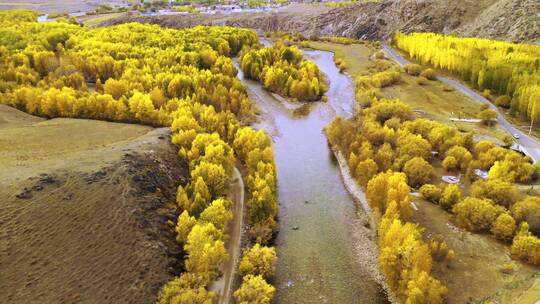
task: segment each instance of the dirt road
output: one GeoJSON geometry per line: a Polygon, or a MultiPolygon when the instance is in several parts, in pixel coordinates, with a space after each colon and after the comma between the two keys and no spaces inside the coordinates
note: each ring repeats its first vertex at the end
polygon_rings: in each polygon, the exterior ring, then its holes
{"type": "MultiPolygon", "coordinates": [[[[519,149],[527,155],[530,156],[534,163],[540,160],[540,141],[533,137],[528,135],[517,128],[505,118],[505,114],[495,105],[472,89],[460,82],[453,79],[441,76],[437,76],[437,79],[451,86],[466,96],[477,102],[487,105],[498,113],[497,120],[498,124],[506,130],[514,139],[519,146],[519,149]]],[[[404,58],[395,50],[390,46],[384,43],[383,48],[392,60],[401,66],[404,66],[410,62],[404,58]]]]}
{"type": "Polygon", "coordinates": [[[233,203],[233,211],[234,217],[229,226],[229,238],[227,244],[227,249],[229,256],[227,262],[223,263],[221,267],[222,276],[212,284],[211,289],[219,295],[218,300],[218,304],[227,304],[231,303],[232,293],[236,271],[236,267],[238,264],[241,253],[241,242],[243,222],[244,206],[244,185],[242,177],[238,169],[235,167],[233,172],[231,190],[230,188],[229,198],[233,203]]]}

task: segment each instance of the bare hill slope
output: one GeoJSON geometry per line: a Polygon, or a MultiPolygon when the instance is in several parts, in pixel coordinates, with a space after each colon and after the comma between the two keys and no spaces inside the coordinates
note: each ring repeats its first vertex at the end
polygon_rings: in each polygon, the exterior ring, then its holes
{"type": "Polygon", "coordinates": [[[168,129],[153,129],[141,126],[75,119],[61,119],[43,120],[0,105],[0,251],[1,278],[0,283],[0,303],[149,303],[154,301],[159,288],[172,277],[173,270],[181,270],[172,254],[176,251],[171,231],[165,226],[167,219],[174,216],[165,207],[168,202],[173,202],[179,178],[186,170],[179,165],[176,151],[170,143],[168,129]]]}
{"type": "Polygon", "coordinates": [[[226,25],[251,28],[263,31],[279,31],[298,32],[307,35],[315,34],[322,35],[336,35],[375,40],[388,38],[394,31],[427,31],[468,35],[514,41],[540,43],[540,2],[533,0],[460,0],[456,1],[438,0],[382,0],[353,5],[348,7],[332,9],[323,5],[294,4],[282,8],[277,12],[267,12],[205,15],[201,14],[158,16],[149,17],[127,16],[105,22],[110,24],[134,21],[155,23],[170,27],[189,27],[200,24],[209,25],[226,25]]]}

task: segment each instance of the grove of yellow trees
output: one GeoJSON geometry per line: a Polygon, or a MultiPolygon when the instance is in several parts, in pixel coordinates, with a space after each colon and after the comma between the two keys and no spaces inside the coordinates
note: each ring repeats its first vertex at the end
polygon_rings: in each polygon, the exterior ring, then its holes
{"type": "MultiPolygon", "coordinates": [[[[355,116],[348,120],[338,117],[324,129],[331,147],[345,155],[351,174],[366,191],[366,197],[378,225],[379,247],[380,251],[379,264],[389,287],[403,303],[443,303],[447,288],[431,274],[433,259],[451,261],[456,254],[443,240],[431,241],[430,245],[424,243],[421,228],[409,221],[413,212],[410,195],[411,187],[417,188],[426,199],[454,213],[456,224],[472,231],[490,232],[501,241],[513,241],[513,256],[537,264],[538,237],[529,231],[527,220],[537,221],[537,203],[530,198],[520,203],[520,196],[513,183],[530,181],[536,177],[536,169],[528,158],[514,151],[487,141],[474,142],[472,132],[462,132],[456,128],[423,118],[415,118],[409,106],[399,100],[384,99],[380,88],[392,85],[399,81],[400,73],[390,66],[356,78],[358,108],[355,116]],[[441,164],[449,171],[462,172],[463,178],[472,183],[469,195],[462,198],[463,191],[459,185],[450,184],[443,188],[433,184],[433,166],[441,164]],[[477,169],[489,171],[488,180],[481,180],[476,174],[477,169]],[[527,225],[527,229],[517,233],[519,225],[527,225]]],[[[433,47],[423,45],[413,49],[423,55],[433,47]]],[[[419,75],[422,69],[410,65],[407,72],[419,75]]],[[[431,70],[425,77],[435,78],[431,70]]],[[[459,63],[467,64],[466,59],[459,63]]]]}
{"type": "Polygon", "coordinates": [[[462,38],[433,33],[415,33],[407,34],[397,33],[394,37],[393,41],[397,47],[405,51],[413,58],[424,64],[429,64],[435,67],[455,73],[474,87],[481,91],[488,89],[506,98],[511,97],[511,101],[501,99],[495,102],[501,106],[510,107],[511,113],[518,114],[528,117],[535,123],[540,124],[540,46],[527,44],[519,44],[479,38],[462,38]]]}
{"type": "MultiPolygon", "coordinates": [[[[24,10],[0,11],[0,102],[32,114],[50,118],[67,117],[95,119],[171,127],[173,144],[178,146],[180,158],[187,162],[189,170],[189,182],[178,187],[176,199],[180,213],[175,227],[176,239],[183,249],[186,271],[163,287],[158,298],[158,303],[213,303],[217,296],[206,288],[218,275],[220,264],[228,258],[225,246],[229,221],[233,220],[232,203],[226,197],[232,175],[239,162],[246,166],[250,201],[247,205],[254,239],[269,240],[274,231],[277,212],[276,179],[272,145],[266,134],[244,126],[242,121],[249,121],[255,112],[230,57],[239,53],[242,48],[254,46],[258,40],[256,33],[250,30],[227,27],[197,27],[186,29],[165,29],[155,25],[132,23],[92,29],[63,22],[38,23],[36,12],[24,10]]],[[[239,294],[256,293],[261,279],[257,276],[245,281],[250,283],[239,294]]],[[[275,250],[269,247],[263,252],[274,252],[274,258],[270,257],[264,275],[270,275],[275,261],[275,250]]],[[[269,285],[264,288],[271,291],[266,296],[271,300],[274,288],[269,285]]],[[[313,71],[312,66],[304,71],[313,71]]]]}
{"type": "Polygon", "coordinates": [[[284,96],[295,98],[302,101],[314,101],[320,99],[327,89],[326,79],[316,64],[305,59],[298,48],[294,47],[287,47],[281,43],[277,43],[270,47],[257,49],[257,48],[248,49],[243,52],[240,57],[242,71],[246,77],[260,81],[266,89],[284,96]]]}

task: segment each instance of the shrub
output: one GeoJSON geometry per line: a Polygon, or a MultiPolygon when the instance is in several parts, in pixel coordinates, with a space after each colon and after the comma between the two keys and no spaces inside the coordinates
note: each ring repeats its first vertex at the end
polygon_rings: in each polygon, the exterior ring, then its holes
{"type": "Polygon", "coordinates": [[[420,75],[421,71],[422,73],[422,68],[421,66],[417,64],[411,64],[413,63],[405,65],[404,70],[405,68],[406,73],[410,74],[408,75],[416,76],[420,75]]]}
{"type": "Polygon", "coordinates": [[[521,226],[518,234],[514,237],[513,242],[511,247],[511,251],[512,255],[518,258],[526,261],[534,265],[540,265],[540,239],[529,232],[527,223],[525,221],[521,226]]]}
{"type": "Polygon", "coordinates": [[[436,75],[434,70],[430,68],[426,69],[420,73],[420,76],[425,78],[429,80],[436,80],[436,75]]]}
{"type": "Polygon", "coordinates": [[[212,304],[216,297],[215,293],[207,291],[205,287],[209,282],[209,278],[205,274],[183,273],[162,287],[158,297],[157,304],[189,303],[212,304]]]}
{"type": "Polygon", "coordinates": [[[500,271],[505,274],[512,274],[515,270],[515,266],[514,264],[510,262],[511,263],[506,263],[501,266],[500,271]]]}
{"type": "Polygon", "coordinates": [[[237,304],[270,304],[275,293],[275,288],[271,285],[266,282],[262,276],[247,275],[243,279],[243,281],[239,289],[234,292],[234,296],[237,304]]]}
{"type": "Polygon", "coordinates": [[[509,214],[505,212],[498,216],[493,225],[491,229],[491,232],[497,239],[505,241],[511,240],[514,234],[516,227],[516,223],[514,219],[509,214]]]}
{"type": "Polygon", "coordinates": [[[442,87],[443,91],[446,92],[450,92],[454,91],[454,88],[452,86],[445,84],[442,87]]]}
{"type": "Polygon", "coordinates": [[[514,184],[500,180],[496,179],[492,180],[491,179],[486,181],[480,180],[476,182],[471,186],[470,190],[471,196],[479,198],[486,198],[491,200],[497,204],[509,208],[519,197],[519,192],[514,184]]]}
{"type": "Polygon", "coordinates": [[[455,157],[451,156],[446,156],[448,157],[445,157],[442,163],[443,166],[446,171],[451,171],[455,170],[458,166],[458,162],[455,157]]]}
{"type": "Polygon", "coordinates": [[[261,244],[267,244],[272,238],[273,232],[277,229],[277,224],[273,218],[268,218],[265,220],[260,222],[256,222],[250,229],[249,234],[251,239],[255,242],[261,244]]]}
{"type": "Polygon", "coordinates": [[[273,277],[275,272],[275,264],[277,259],[275,249],[272,247],[266,247],[256,244],[247,251],[240,262],[239,266],[240,276],[253,275],[261,275],[264,279],[269,279],[273,277]]]}
{"type": "Polygon", "coordinates": [[[509,108],[510,106],[511,100],[510,96],[506,95],[502,95],[498,97],[497,97],[494,102],[496,105],[505,108],[509,108]]]}
{"type": "Polygon", "coordinates": [[[415,188],[427,183],[431,180],[433,173],[433,168],[427,161],[420,157],[415,157],[410,160],[406,162],[404,166],[403,171],[407,176],[408,180],[410,186],[415,188]]]}
{"type": "Polygon", "coordinates": [[[375,88],[384,88],[399,82],[400,78],[399,72],[391,71],[380,72],[369,76],[358,76],[356,79],[356,83],[357,87],[366,89],[375,88]]]}
{"type": "Polygon", "coordinates": [[[339,58],[335,58],[334,61],[340,72],[343,72],[346,68],[346,63],[343,59],[339,58]]]}
{"type": "Polygon", "coordinates": [[[435,235],[431,240],[429,244],[432,257],[437,261],[441,261],[445,259],[449,253],[449,249],[447,244],[445,240],[443,239],[441,235],[435,235]]]}
{"type": "Polygon", "coordinates": [[[514,218],[518,223],[525,221],[527,222],[531,231],[536,235],[540,235],[540,197],[531,196],[514,204],[511,210],[514,218]]]}
{"type": "Polygon", "coordinates": [[[491,109],[485,109],[478,113],[478,118],[482,120],[482,124],[483,123],[488,126],[492,124],[493,122],[497,117],[497,113],[495,110],[491,109]]]}
{"type": "Polygon", "coordinates": [[[486,99],[490,99],[490,100],[492,99],[492,95],[491,90],[488,89],[484,89],[482,92],[482,96],[486,98],[486,99]]]}
{"type": "Polygon", "coordinates": [[[420,194],[427,200],[433,203],[438,203],[441,198],[442,194],[442,190],[438,187],[436,185],[430,184],[424,184],[419,190],[420,194]]]}
{"type": "Polygon", "coordinates": [[[428,79],[422,76],[418,77],[416,81],[418,85],[422,85],[421,86],[429,84],[428,83],[428,79]]]}
{"type": "Polygon", "coordinates": [[[455,205],[454,205],[452,209],[455,215],[457,224],[461,227],[471,231],[489,231],[493,224],[500,214],[504,212],[504,208],[493,204],[490,200],[471,197],[468,197],[463,200],[455,205]]]}
{"type": "Polygon", "coordinates": [[[447,185],[444,189],[440,200],[439,203],[442,208],[446,210],[452,210],[453,206],[461,199],[461,191],[460,191],[458,186],[453,184],[449,184],[451,185],[447,185]]]}

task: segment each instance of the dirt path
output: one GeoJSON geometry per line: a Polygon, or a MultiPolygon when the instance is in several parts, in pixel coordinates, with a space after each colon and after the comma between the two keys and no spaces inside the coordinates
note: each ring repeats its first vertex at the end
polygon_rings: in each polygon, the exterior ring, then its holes
{"type": "Polygon", "coordinates": [[[244,183],[241,175],[238,169],[235,167],[233,172],[232,185],[230,190],[229,197],[233,203],[233,211],[234,217],[229,226],[229,238],[227,242],[227,247],[229,258],[226,262],[222,264],[220,269],[222,273],[221,277],[213,283],[210,289],[218,294],[218,304],[227,304],[231,303],[231,298],[233,285],[236,272],[236,267],[239,261],[240,255],[244,208],[244,183]]]}

